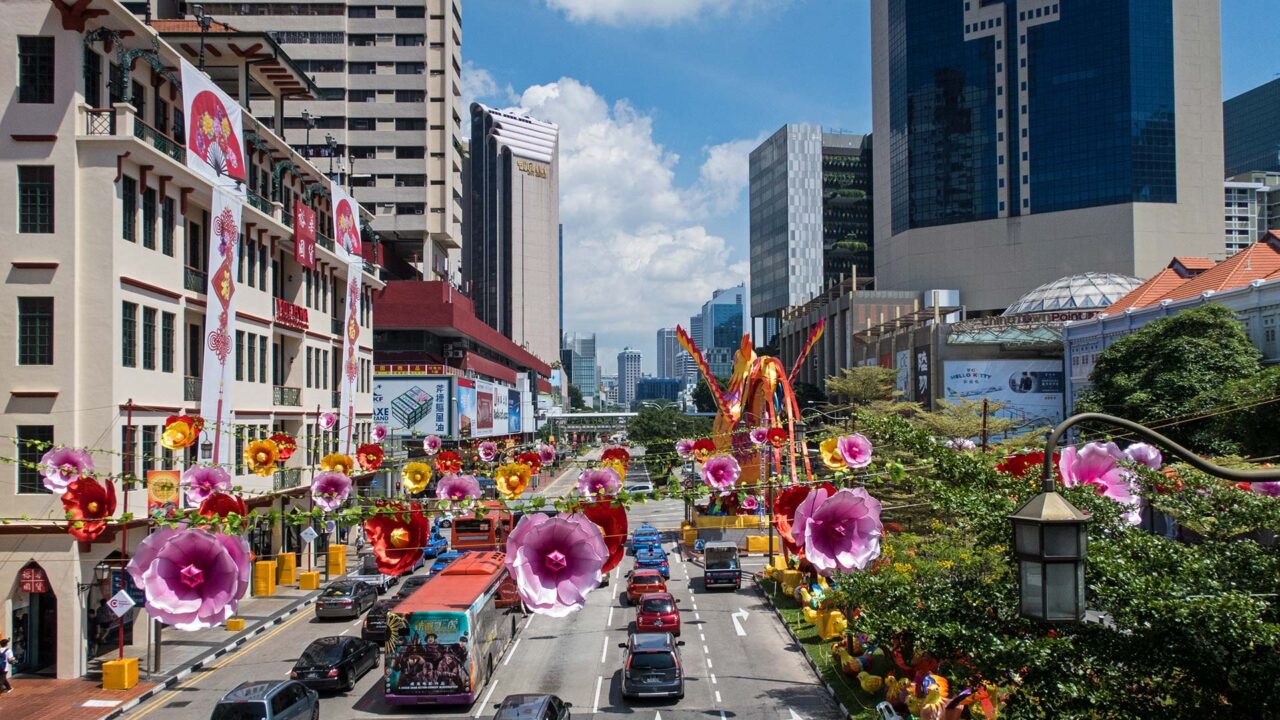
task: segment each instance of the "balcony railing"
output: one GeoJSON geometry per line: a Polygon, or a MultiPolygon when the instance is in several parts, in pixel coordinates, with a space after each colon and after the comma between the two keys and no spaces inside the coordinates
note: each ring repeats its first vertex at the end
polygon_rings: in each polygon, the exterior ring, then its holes
{"type": "Polygon", "coordinates": [[[184,402],[194,402],[200,400],[201,390],[201,378],[190,376],[184,376],[184,402]]]}
{"type": "Polygon", "coordinates": [[[366,260],[367,261],[363,261],[363,266],[364,272],[373,276],[376,277],[378,276],[378,269],[376,265],[366,260]]]}
{"type": "Polygon", "coordinates": [[[273,489],[278,490],[297,487],[301,486],[302,476],[302,468],[287,468],[276,472],[273,481],[273,489]]]}
{"type": "Polygon", "coordinates": [[[331,252],[336,252],[334,241],[326,235],[318,230],[315,235],[317,244],[321,247],[331,252]]]}
{"type": "Polygon", "coordinates": [[[338,336],[343,336],[343,321],[337,317],[331,317],[331,333],[338,336]]]}
{"type": "Polygon", "coordinates": [[[115,110],[110,108],[100,109],[86,109],[86,135],[115,135],[115,110]]]}
{"type": "Polygon", "coordinates": [[[134,122],[134,136],[150,143],[160,151],[181,163],[185,162],[185,147],[166,135],[151,127],[141,120],[135,117],[134,122]]]}
{"type": "Polygon", "coordinates": [[[206,293],[208,285],[207,275],[205,272],[190,266],[184,266],[184,288],[190,291],[202,293],[206,293]]]}
{"type": "Polygon", "coordinates": [[[283,224],[287,227],[292,228],[294,223],[292,211],[288,209],[283,209],[281,219],[283,224]]]}
{"type": "Polygon", "coordinates": [[[269,216],[273,213],[272,204],[267,200],[255,192],[248,192],[247,195],[249,204],[269,216]]]}
{"type": "Polygon", "coordinates": [[[280,406],[290,406],[297,407],[301,406],[301,388],[277,385],[273,386],[273,405],[280,406]]]}

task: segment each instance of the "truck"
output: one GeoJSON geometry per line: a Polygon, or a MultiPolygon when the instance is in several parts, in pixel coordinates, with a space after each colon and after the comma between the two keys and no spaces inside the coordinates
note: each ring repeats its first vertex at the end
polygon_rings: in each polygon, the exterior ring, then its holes
{"type": "Polygon", "coordinates": [[[739,559],[739,550],[735,543],[723,541],[707,542],[703,548],[704,570],[704,586],[708,589],[715,587],[731,587],[736,591],[741,587],[741,579],[739,559]]]}

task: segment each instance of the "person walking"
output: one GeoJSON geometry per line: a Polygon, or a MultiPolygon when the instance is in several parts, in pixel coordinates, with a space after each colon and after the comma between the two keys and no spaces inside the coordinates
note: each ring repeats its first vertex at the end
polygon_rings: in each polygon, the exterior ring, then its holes
{"type": "Polygon", "coordinates": [[[0,694],[6,694],[13,691],[8,678],[16,659],[10,647],[10,640],[7,638],[0,640],[0,694]]]}

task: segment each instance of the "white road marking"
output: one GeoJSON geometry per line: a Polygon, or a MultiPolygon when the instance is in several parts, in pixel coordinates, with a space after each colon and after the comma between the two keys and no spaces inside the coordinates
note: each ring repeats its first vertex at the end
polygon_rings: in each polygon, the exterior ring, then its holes
{"type": "Polygon", "coordinates": [[[603,677],[598,675],[595,691],[593,706],[593,714],[599,713],[599,701],[603,677]]]}
{"type": "Polygon", "coordinates": [[[517,638],[515,642],[508,653],[506,658],[503,662],[504,666],[509,664],[522,638],[517,638]]]}
{"type": "Polygon", "coordinates": [[[714,667],[711,658],[707,656],[706,661],[707,665],[709,669],[714,667]]]}
{"type": "Polygon", "coordinates": [[[606,635],[602,644],[601,663],[604,663],[606,660],[607,652],[609,644],[609,639],[607,635],[606,635]]]}
{"type": "Polygon", "coordinates": [[[789,720],[804,720],[804,718],[796,713],[794,709],[788,708],[789,714],[789,720]]]}
{"type": "Polygon", "coordinates": [[[488,705],[491,698],[496,689],[497,683],[495,680],[491,684],[481,703],[472,716],[478,719],[488,705]]]}
{"type": "Polygon", "coordinates": [[[700,613],[699,613],[695,611],[694,614],[696,620],[700,620],[700,613]]]}
{"type": "Polygon", "coordinates": [[[609,611],[607,623],[607,627],[611,628],[613,622],[614,606],[611,605],[609,611]]]}
{"type": "Polygon", "coordinates": [[[526,622],[525,625],[525,630],[529,627],[533,620],[535,616],[534,614],[530,614],[529,618],[526,622]]]}
{"type": "Polygon", "coordinates": [[[715,691],[715,701],[718,705],[722,702],[720,693],[717,689],[717,691],[715,691]]]}
{"type": "Polygon", "coordinates": [[[700,637],[700,640],[705,643],[705,634],[701,632],[699,633],[700,637]]]}
{"type": "Polygon", "coordinates": [[[718,684],[718,682],[715,674],[711,672],[710,677],[712,684],[718,684]]]}
{"type": "Polygon", "coordinates": [[[339,634],[341,635],[345,635],[349,632],[351,628],[349,628],[344,630],[339,634]]]}
{"type": "Polygon", "coordinates": [[[721,710],[719,715],[720,719],[721,720],[727,720],[725,712],[721,710]]]}
{"type": "Polygon", "coordinates": [[[707,646],[707,645],[704,644],[703,647],[704,654],[709,654],[709,650],[707,646]]]}
{"type": "Polygon", "coordinates": [[[744,621],[748,616],[748,611],[740,607],[737,612],[731,614],[731,619],[732,619],[735,631],[740,636],[746,636],[746,631],[740,622],[740,620],[744,621]]]}

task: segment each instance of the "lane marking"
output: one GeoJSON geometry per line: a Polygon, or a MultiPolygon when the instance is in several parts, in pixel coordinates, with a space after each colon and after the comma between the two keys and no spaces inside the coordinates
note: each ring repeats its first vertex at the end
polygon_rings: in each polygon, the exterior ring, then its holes
{"type": "Polygon", "coordinates": [[[726,720],[726,715],[725,713],[722,709],[719,714],[720,720],[726,720]]]}
{"type": "Polygon", "coordinates": [[[712,684],[718,684],[718,682],[715,674],[711,672],[710,677],[712,684]]]}
{"type": "Polygon", "coordinates": [[[704,644],[703,647],[704,654],[710,655],[709,654],[709,650],[707,646],[707,645],[704,644]]]}
{"type": "Polygon", "coordinates": [[[696,620],[700,620],[700,613],[695,611],[694,614],[696,620]]]}
{"type": "MultiPolygon", "coordinates": [[[[717,691],[715,691],[715,701],[718,705],[722,702],[720,693],[717,689],[717,691]]],[[[722,715],[723,717],[723,712],[722,715]]]]}
{"type": "Polygon", "coordinates": [[[598,675],[595,691],[593,705],[593,714],[598,714],[599,710],[599,701],[603,677],[598,675]]]}
{"type": "Polygon", "coordinates": [[[601,660],[599,661],[603,664],[606,660],[608,647],[609,643],[609,639],[606,634],[602,647],[601,660]]]}
{"type": "Polygon", "coordinates": [[[504,666],[509,664],[513,655],[514,655],[516,650],[522,639],[518,637],[508,653],[506,658],[503,663],[504,666]]]}
{"type": "Polygon", "coordinates": [[[731,616],[735,631],[738,636],[745,636],[747,633],[740,621],[745,621],[749,614],[745,609],[739,608],[737,612],[732,613],[731,616]]]}
{"type": "Polygon", "coordinates": [[[473,716],[478,719],[487,706],[495,690],[498,682],[494,681],[490,685],[489,689],[480,705],[473,716]]]}
{"type": "Polygon", "coordinates": [[[536,615],[531,613],[528,619],[525,624],[525,629],[528,629],[536,615]]]}
{"type": "Polygon", "coordinates": [[[349,632],[351,628],[349,628],[344,630],[339,634],[341,635],[345,635],[349,632]]]}
{"type": "Polygon", "coordinates": [[[711,659],[710,657],[706,657],[706,662],[709,669],[713,668],[713,664],[711,659]]]}
{"type": "Polygon", "coordinates": [[[607,627],[610,628],[612,627],[614,610],[614,606],[611,605],[609,611],[607,622],[607,627]]]}
{"type": "Polygon", "coordinates": [[[705,644],[705,634],[701,632],[699,633],[700,637],[700,641],[704,642],[705,644]]]}

